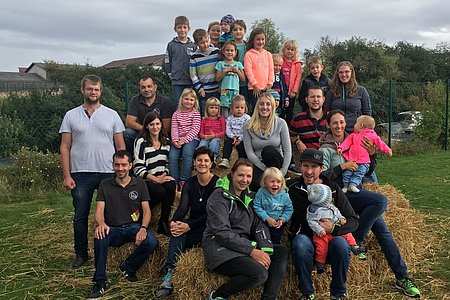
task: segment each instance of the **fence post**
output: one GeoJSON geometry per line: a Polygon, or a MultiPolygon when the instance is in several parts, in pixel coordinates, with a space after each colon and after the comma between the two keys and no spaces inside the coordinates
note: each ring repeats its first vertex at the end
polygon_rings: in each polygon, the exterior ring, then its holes
{"type": "Polygon", "coordinates": [[[392,103],[392,79],[390,79],[389,82],[389,89],[388,96],[389,94],[388,109],[388,146],[391,147],[392,128],[392,108],[393,110],[392,103]]]}
{"type": "Polygon", "coordinates": [[[445,133],[444,146],[444,150],[447,151],[448,149],[448,121],[449,115],[448,117],[449,111],[449,89],[450,79],[447,79],[446,82],[446,93],[445,112],[445,133]]]}

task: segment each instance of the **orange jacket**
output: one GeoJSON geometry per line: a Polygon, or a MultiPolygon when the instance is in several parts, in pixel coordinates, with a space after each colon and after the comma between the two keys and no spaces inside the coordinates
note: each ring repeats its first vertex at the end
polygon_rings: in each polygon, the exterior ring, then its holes
{"type": "Polygon", "coordinates": [[[265,90],[268,84],[272,85],[274,81],[274,72],[273,61],[271,53],[263,49],[261,53],[254,49],[251,49],[246,52],[244,59],[244,71],[246,76],[248,80],[248,89],[253,91],[253,86],[257,84],[260,89],[265,90]]]}
{"type": "Polygon", "coordinates": [[[295,59],[292,64],[288,89],[288,93],[292,93],[292,92],[297,94],[299,90],[300,85],[302,76],[302,62],[297,59],[295,59]]]}

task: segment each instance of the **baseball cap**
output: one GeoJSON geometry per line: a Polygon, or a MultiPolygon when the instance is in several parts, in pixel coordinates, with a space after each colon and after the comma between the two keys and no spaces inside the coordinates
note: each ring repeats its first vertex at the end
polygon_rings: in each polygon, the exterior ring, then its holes
{"type": "Polygon", "coordinates": [[[323,155],[322,151],[316,149],[308,148],[302,152],[300,159],[300,162],[306,161],[311,162],[317,163],[321,165],[323,165],[323,155]]]}

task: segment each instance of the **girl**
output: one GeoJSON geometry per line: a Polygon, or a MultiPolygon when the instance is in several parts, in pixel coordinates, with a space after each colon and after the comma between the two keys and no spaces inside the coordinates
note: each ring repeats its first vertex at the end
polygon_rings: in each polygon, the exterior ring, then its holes
{"type": "Polygon", "coordinates": [[[282,50],[282,54],[283,60],[281,68],[281,72],[288,88],[288,93],[289,99],[285,101],[281,116],[289,124],[293,117],[294,106],[295,102],[295,98],[297,94],[299,89],[302,76],[302,63],[298,59],[299,54],[298,45],[295,40],[289,40],[284,43],[282,50]]]}
{"type": "Polygon", "coordinates": [[[220,89],[220,104],[222,108],[222,114],[225,118],[228,117],[229,112],[229,108],[232,100],[239,92],[239,80],[245,80],[245,76],[243,70],[244,68],[241,62],[235,60],[238,55],[237,48],[235,44],[231,42],[226,42],[221,49],[221,53],[223,60],[218,62],[215,67],[216,71],[216,81],[221,82],[220,89]]]}
{"type": "Polygon", "coordinates": [[[171,133],[172,145],[169,155],[169,169],[170,173],[178,184],[178,190],[180,191],[186,180],[191,176],[192,168],[192,162],[193,154],[199,143],[198,136],[201,120],[198,101],[195,91],[190,88],[186,88],[181,95],[178,108],[174,113],[172,117],[171,133]],[[180,178],[179,169],[179,161],[181,156],[182,158],[182,169],[180,178]]]}
{"type": "Polygon", "coordinates": [[[219,41],[219,39],[221,35],[221,29],[220,22],[216,21],[212,21],[208,26],[208,35],[210,38],[210,42],[214,47],[219,48],[220,48],[219,41]]]}
{"type": "Polygon", "coordinates": [[[266,51],[264,48],[266,40],[266,34],[262,28],[255,28],[251,33],[247,45],[247,51],[244,58],[244,68],[248,83],[249,95],[251,107],[250,111],[253,112],[256,101],[261,93],[268,90],[272,87],[274,80],[274,70],[272,57],[270,52],[266,51]]]}
{"type": "Polygon", "coordinates": [[[143,127],[138,138],[135,142],[134,151],[134,158],[133,169],[136,176],[142,177],[145,181],[151,197],[150,202],[150,208],[153,209],[161,201],[161,213],[157,232],[164,235],[170,236],[170,231],[168,225],[168,219],[175,196],[176,184],[173,177],[169,176],[169,172],[167,167],[170,145],[169,141],[162,127],[162,121],[161,117],[153,112],[149,112],[145,117],[143,123],[143,127]]]}
{"type": "Polygon", "coordinates": [[[288,193],[284,177],[279,169],[271,166],[264,171],[261,181],[261,187],[256,194],[254,202],[254,209],[257,215],[263,220],[267,222],[271,236],[272,242],[275,244],[280,244],[281,237],[285,226],[292,216],[293,210],[293,206],[288,193]]]}
{"type": "Polygon", "coordinates": [[[224,135],[226,130],[225,123],[225,118],[222,116],[220,116],[220,101],[214,97],[210,97],[205,104],[205,117],[202,119],[200,129],[199,136],[201,139],[199,146],[206,146],[213,151],[214,155],[214,163],[218,157],[221,140],[224,135]]]}

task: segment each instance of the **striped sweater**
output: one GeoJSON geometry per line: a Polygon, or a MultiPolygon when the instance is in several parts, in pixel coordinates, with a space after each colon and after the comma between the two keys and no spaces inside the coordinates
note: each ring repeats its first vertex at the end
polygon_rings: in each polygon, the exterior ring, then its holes
{"type": "Polygon", "coordinates": [[[135,141],[133,170],[136,175],[145,179],[146,179],[148,174],[158,176],[164,173],[164,172],[169,173],[167,168],[170,145],[161,145],[160,149],[155,149],[154,147],[150,146],[149,142],[144,140],[143,138],[140,138],[135,141]]]}
{"type": "Polygon", "coordinates": [[[218,91],[219,85],[215,78],[215,66],[219,59],[219,49],[214,47],[210,47],[206,53],[202,53],[199,49],[193,54],[190,59],[189,70],[192,83],[196,91],[199,92],[203,91],[207,93],[213,93],[218,91]]]}
{"type": "Polygon", "coordinates": [[[172,142],[179,141],[183,141],[184,143],[188,143],[198,138],[198,136],[200,129],[201,119],[199,110],[186,111],[182,111],[177,109],[172,116],[171,135],[172,142]]]}

